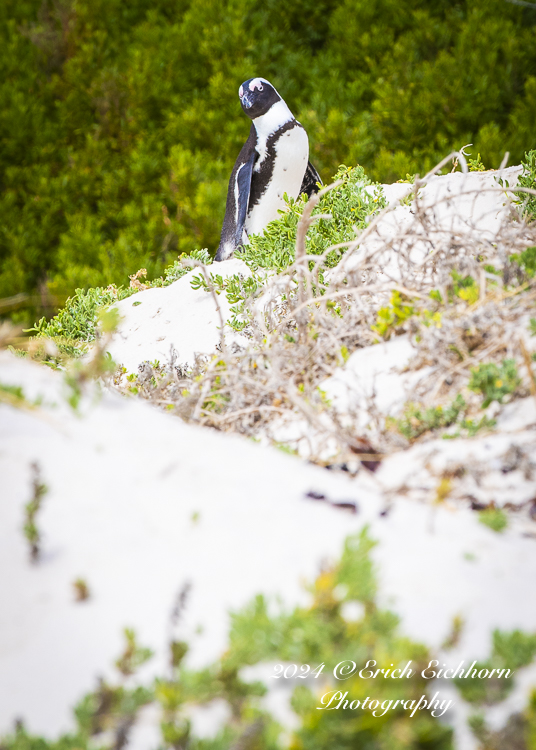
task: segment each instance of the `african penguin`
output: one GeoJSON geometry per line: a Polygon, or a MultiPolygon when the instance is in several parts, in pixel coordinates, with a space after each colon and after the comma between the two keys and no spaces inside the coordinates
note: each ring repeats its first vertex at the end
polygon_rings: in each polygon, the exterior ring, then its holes
{"type": "Polygon", "coordinates": [[[300,123],[296,121],[289,108],[273,86],[264,78],[252,78],[240,85],[239,94],[242,109],[252,121],[249,137],[239,153],[230,178],[220,243],[215,257],[215,261],[224,261],[232,257],[236,249],[247,242],[248,235],[261,233],[268,223],[278,218],[278,210],[285,209],[284,192],[296,199],[302,192],[309,196],[318,191],[317,183],[322,181],[313,165],[308,161],[309,149],[307,133],[300,123]]]}

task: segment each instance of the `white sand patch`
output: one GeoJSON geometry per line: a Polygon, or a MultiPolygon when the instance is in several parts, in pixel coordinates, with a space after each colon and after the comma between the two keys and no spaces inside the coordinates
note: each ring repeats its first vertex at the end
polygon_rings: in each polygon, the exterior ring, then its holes
{"type": "MultiPolygon", "coordinates": [[[[128,372],[137,372],[138,365],[144,361],[168,362],[173,351],[176,355],[176,364],[193,365],[196,354],[212,354],[221,341],[221,318],[212,294],[202,289],[193,289],[191,283],[193,276],[202,276],[201,268],[194,268],[181,278],[167,287],[146,289],[115,304],[122,318],[118,329],[108,349],[115,361],[125,367],[128,372]]],[[[208,272],[225,278],[237,274],[247,277],[252,273],[242,260],[232,259],[208,267],[208,272]]],[[[224,324],[230,316],[230,306],[224,293],[216,295],[224,324]]],[[[230,344],[234,341],[244,340],[227,326],[225,330],[226,341],[230,344]]]]}

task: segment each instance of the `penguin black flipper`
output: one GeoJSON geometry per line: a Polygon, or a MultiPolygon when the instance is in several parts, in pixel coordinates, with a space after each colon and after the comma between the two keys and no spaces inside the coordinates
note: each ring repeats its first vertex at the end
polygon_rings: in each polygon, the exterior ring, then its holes
{"type": "Polygon", "coordinates": [[[224,222],[223,223],[220,243],[215,257],[215,261],[222,261],[232,257],[234,253],[243,243],[244,224],[246,219],[249,201],[253,168],[258,155],[255,148],[257,138],[255,128],[252,124],[248,139],[241,150],[233,168],[229,182],[224,222]]]}
{"type": "Polygon", "coordinates": [[[305,172],[300,190],[300,195],[305,193],[308,198],[319,191],[317,183],[322,184],[322,181],[317,171],[310,161],[309,161],[305,172]]]}

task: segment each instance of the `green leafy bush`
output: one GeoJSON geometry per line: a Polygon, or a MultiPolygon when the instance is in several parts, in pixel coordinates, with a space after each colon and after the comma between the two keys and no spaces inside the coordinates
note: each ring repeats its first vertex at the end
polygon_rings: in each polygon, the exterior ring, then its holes
{"type": "Polygon", "coordinates": [[[462,395],[458,394],[454,400],[446,406],[424,407],[417,403],[406,403],[402,417],[396,419],[388,418],[386,422],[387,426],[396,429],[411,442],[426,433],[455,425],[457,430],[443,433],[443,439],[454,439],[462,435],[466,437],[474,437],[480,430],[491,429],[496,425],[495,420],[490,419],[485,415],[478,419],[472,419],[465,416],[467,405],[462,395]]]}
{"type": "MultiPolygon", "coordinates": [[[[465,431],[468,437],[473,437],[481,430],[490,430],[496,426],[496,421],[485,415],[479,419],[470,419],[464,418],[459,422],[461,430],[465,431]]],[[[443,435],[444,438],[454,438],[460,436],[460,431],[451,435],[443,435]]]]}
{"type": "Polygon", "coordinates": [[[86,290],[77,288],[73,297],[67,300],[65,306],[50,322],[42,317],[31,331],[38,335],[53,338],[57,337],[79,342],[92,342],[95,337],[95,329],[99,310],[104,307],[135,292],[129,289],[110,290],[97,287],[86,290]]]}
{"type": "Polygon", "coordinates": [[[481,160],[480,154],[478,154],[476,159],[468,159],[467,164],[470,171],[486,171],[486,167],[481,160]]]}
{"type": "MultiPolygon", "coordinates": [[[[330,246],[351,241],[355,238],[355,231],[365,227],[368,217],[386,204],[381,188],[372,184],[362,167],[348,167],[341,165],[332,181],[342,180],[342,184],[325,194],[312,214],[329,215],[331,219],[320,219],[314,222],[306,236],[306,254],[321,255],[330,246]]],[[[281,270],[289,266],[294,260],[297,226],[306,202],[306,195],[297,200],[287,199],[288,210],[277,220],[269,224],[262,235],[252,235],[249,243],[236,255],[253,268],[259,267],[276,270],[281,270]]],[[[335,267],[346,248],[340,250],[331,252],[326,259],[326,267],[335,267]]]]}

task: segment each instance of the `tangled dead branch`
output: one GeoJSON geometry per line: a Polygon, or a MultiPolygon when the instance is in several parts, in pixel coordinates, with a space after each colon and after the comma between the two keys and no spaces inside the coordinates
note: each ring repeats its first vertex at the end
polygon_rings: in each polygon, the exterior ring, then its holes
{"type": "Polygon", "coordinates": [[[145,363],[134,385],[136,392],[187,420],[274,443],[298,446],[313,461],[349,466],[369,462],[408,446],[408,441],[376,401],[374,389],[357,399],[347,398],[344,410],[326,395],[326,384],[338,374],[354,351],[406,334],[413,344],[414,357],[400,368],[418,375],[410,395],[426,409],[451,403],[464,388],[467,419],[482,406],[466,390],[473,368],[512,359],[522,370],[515,395],[534,393],[528,327],[536,296],[536,281],[519,258],[536,244],[536,223],[527,223],[513,199],[520,191],[536,195],[536,190],[509,187],[498,172],[484,186],[468,173],[463,153],[451,154],[422,179],[404,189],[390,205],[378,213],[352,242],[330,247],[321,255],[306,255],[305,236],[312,221],[328,217],[314,213],[320,194],[308,201],[298,225],[295,260],[284,272],[262,277],[255,292],[245,300],[247,346],[225,345],[224,321],[208,268],[202,268],[207,287],[217,306],[222,325],[221,352],[209,361],[200,356],[189,371],[176,366],[172,353],[168,364],[155,368],[145,363]],[[463,171],[454,175],[458,190],[445,189],[445,178],[435,176],[455,156],[463,171]],[[346,250],[336,268],[326,268],[327,255],[340,248],[346,250]]]}

